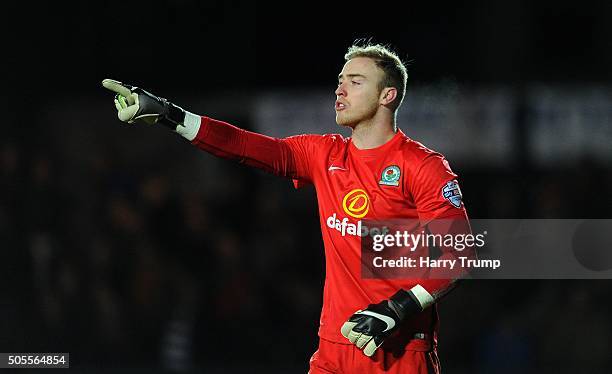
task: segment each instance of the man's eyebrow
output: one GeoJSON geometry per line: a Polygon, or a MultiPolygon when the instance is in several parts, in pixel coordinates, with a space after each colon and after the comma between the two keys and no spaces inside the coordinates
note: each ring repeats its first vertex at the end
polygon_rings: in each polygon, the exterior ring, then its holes
{"type": "MultiPolygon", "coordinates": [[[[366,78],[366,76],[361,74],[347,74],[346,77],[350,78],[355,77],[366,78]]],[[[338,75],[338,79],[340,79],[344,76],[341,74],[340,74],[338,75]]]]}

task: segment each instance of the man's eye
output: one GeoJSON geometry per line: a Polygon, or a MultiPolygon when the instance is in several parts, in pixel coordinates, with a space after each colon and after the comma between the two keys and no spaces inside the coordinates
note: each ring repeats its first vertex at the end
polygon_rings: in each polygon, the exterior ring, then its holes
{"type": "Polygon", "coordinates": [[[355,85],[360,85],[361,83],[362,82],[353,81],[351,82],[355,85]]]}

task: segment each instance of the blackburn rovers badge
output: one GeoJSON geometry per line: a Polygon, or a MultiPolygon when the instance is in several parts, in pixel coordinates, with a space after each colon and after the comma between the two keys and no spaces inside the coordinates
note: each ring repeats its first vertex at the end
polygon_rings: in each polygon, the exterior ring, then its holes
{"type": "Polygon", "coordinates": [[[379,182],[380,185],[399,186],[399,182],[401,174],[400,168],[395,165],[390,165],[385,168],[382,172],[381,178],[379,182]]]}

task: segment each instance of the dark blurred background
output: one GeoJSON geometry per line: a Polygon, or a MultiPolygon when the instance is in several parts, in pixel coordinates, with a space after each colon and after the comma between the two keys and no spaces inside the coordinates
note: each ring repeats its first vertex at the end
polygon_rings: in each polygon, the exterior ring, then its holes
{"type": "MultiPolygon", "coordinates": [[[[3,290],[0,307],[0,352],[71,352],[71,370],[87,372],[306,372],[309,358],[316,348],[323,279],[323,252],[313,188],[295,191],[288,182],[203,153],[164,129],[123,126],[117,119],[111,95],[100,87],[102,78],[113,78],[144,87],[194,112],[226,120],[238,126],[276,136],[314,132],[347,132],[335,126],[333,108],[335,84],[347,46],[360,37],[391,44],[409,65],[408,93],[399,117],[399,126],[412,137],[447,155],[460,179],[469,216],[476,218],[608,218],[612,201],[612,2],[603,1],[484,1],[424,4],[291,2],[276,6],[244,1],[155,1],[141,2],[91,2],[5,3],[2,15],[3,116],[0,143],[0,257],[3,290]]],[[[604,373],[612,371],[611,282],[578,280],[467,281],[441,302],[440,356],[445,373],[604,373]]]]}

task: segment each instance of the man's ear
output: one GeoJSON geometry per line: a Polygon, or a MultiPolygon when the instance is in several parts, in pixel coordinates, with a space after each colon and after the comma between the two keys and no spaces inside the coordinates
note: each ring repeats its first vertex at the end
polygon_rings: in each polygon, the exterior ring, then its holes
{"type": "Polygon", "coordinates": [[[397,97],[397,89],[394,87],[385,87],[381,92],[379,100],[379,103],[386,106],[393,102],[397,97]]]}

